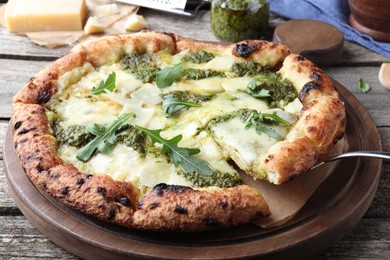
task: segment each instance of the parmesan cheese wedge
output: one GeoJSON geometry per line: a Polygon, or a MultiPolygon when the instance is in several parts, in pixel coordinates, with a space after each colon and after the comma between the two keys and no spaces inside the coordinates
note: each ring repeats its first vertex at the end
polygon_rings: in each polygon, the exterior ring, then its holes
{"type": "Polygon", "coordinates": [[[127,20],[125,24],[125,29],[129,31],[138,31],[142,29],[147,26],[147,24],[143,16],[134,14],[135,15],[131,15],[127,20]]]}
{"type": "Polygon", "coordinates": [[[98,17],[92,16],[94,17],[89,17],[86,24],[84,28],[84,32],[87,34],[91,34],[100,33],[104,31],[105,30],[105,26],[99,21],[98,17]]]}
{"type": "Polygon", "coordinates": [[[85,0],[9,0],[6,6],[5,15],[5,22],[7,29],[11,32],[27,32],[50,31],[73,31],[82,30],[87,11],[85,0]]]}

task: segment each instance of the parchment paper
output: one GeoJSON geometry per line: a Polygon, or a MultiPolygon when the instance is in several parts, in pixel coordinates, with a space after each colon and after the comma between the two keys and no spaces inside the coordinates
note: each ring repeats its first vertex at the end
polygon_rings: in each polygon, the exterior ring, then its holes
{"type": "MultiPolygon", "coordinates": [[[[330,163],[327,163],[322,166],[312,170],[306,173],[302,176],[296,178],[286,184],[278,185],[271,184],[265,181],[258,180],[254,182],[253,178],[243,173],[242,177],[245,183],[259,190],[268,204],[272,215],[254,222],[256,224],[264,228],[274,227],[285,223],[296,215],[298,212],[305,204],[319,186],[333,170],[337,164],[337,162],[330,163]]],[[[345,140],[341,139],[327,156],[331,157],[333,155],[339,154],[347,150],[348,146],[345,140]]]]}
{"type": "MultiPolygon", "coordinates": [[[[115,2],[118,7],[119,13],[112,15],[101,17],[98,19],[105,27],[104,33],[95,35],[88,35],[83,32],[85,31],[63,31],[51,32],[53,31],[45,32],[31,32],[19,33],[17,34],[25,35],[33,42],[44,47],[53,48],[64,45],[70,45],[77,41],[80,41],[99,37],[103,35],[126,33],[125,26],[124,26],[127,19],[130,15],[137,13],[138,7],[126,4],[115,2]]],[[[113,0],[86,0],[89,11],[88,17],[95,15],[95,9],[98,5],[109,4],[113,3],[113,0]]],[[[6,4],[0,6],[0,24],[5,28],[4,13],[6,4]]]]}

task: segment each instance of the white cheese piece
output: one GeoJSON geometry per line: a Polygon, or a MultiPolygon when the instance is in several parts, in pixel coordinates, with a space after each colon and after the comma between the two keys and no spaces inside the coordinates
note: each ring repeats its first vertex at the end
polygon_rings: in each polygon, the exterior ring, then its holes
{"type": "Polygon", "coordinates": [[[145,104],[149,106],[153,106],[162,102],[161,96],[160,98],[161,91],[158,87],[152,84],[148,83],[147,83],[132,93],[131,96],[133,99],[140,100],[145,104]]]}
{"type": "Polygon", "coordinates": [[[221,78],[219,77],[213,77],[211,78],[207,78],[199,80],[184,80],[179,82],[175,82],[169,87],[165,88],[166,91],[196,91],[194,92],[201,91],[205,91],[218,93],[223,91],[223,89],[221,85],[221,78]]]}
{"type": "Polygon", "coordinates": [[[245,91],[247,88],[247,86],[249,83],[253,78],[246,76],[242,77],[229,79],[223,79],[221,82],[221,84],[225,91],[240,91],[238,90],[245,91]]]}
{"type": "Polygon", "coordinates": [[[146,27],[147,25],[147,24],[143,16],[135,14],[133,15],[131,15],[127,20],[125,24],[125,29],[128,31],[138,31],[146,27]]]}
{"type": "Polygon", "coordinates": [[[119,13],[119,10],[117,5],[115,4],[107,4],[103,5],[95,6],[94,13],[97,17],[102,17],[114,15],[119,13]]]}
{"type": "Polygon", "coordinates": [[[297,98],[295,98],[292,102],[288,103],[284,108],[285,111],[292,114],[299,115],[303,107],[303,106],[299,99],[297,98]]]}
{"type": "Polygon", "coordinates": [[[131,119],[132,124],[135,124],[140,126],[145,127],[150,120],[153,116],[154,114],[155,108],[146,108],[141,105],[143,105],[142,101],[132,99],[134,100],[128,100],[126,104],[123,107],[121,113],[122,114],[131,112],[135,114],[135,118],[131,119]]]}
{"type": "Polygon", "coordinates": [[[212,127],[214,137],[223,149],[227,151],[231,158],[239,164],[243,165],[247,168],[249,168],[259,155],[268,151],[271,146],[279,141],[279,140],[270,137],[262,133],[260,134],[256,133],[255,127],[245,128],[244,123],[238,118],[234,118],[228,121],[218,124],[212,127]]]}
{"type": "Polygon", "coordinates": [[[90,17],[89,17],[86,24],[84,28],[84,32],[87,34],[91,34],[100,33],[104,31],[105,30],[105,26],[99,21],[98,17],[94,16],[90,17]]]}
{"type": "Polygon", "coordinates": [[[50,31],[73,31],[82,30],[87,11],[85,0],[9,0],[6,6],[5,15],[5,21],[7,29],[11,32],[27,32],[50,31]]]}
{"type": "Polygon", "coordinates": [[[210,69],[218,71],[231,71],[232,67],[236,60],[237,59],[233,56],[218,56],[206,63],[205,67],[206,69],[210,69]]]}
{"type": "Polygon", "coordinates": [[[62,116],[62,119],[70,125],[85,125],[89,123],[106,124],[111,122],[116,119],[119,113],[121,107],[115,103],[111,102],[95,102],[90,99],[82,99],[77,97],[71,96],[70,98],[62,102],[62,105],[58,109],[58,114],[62,116]]]}

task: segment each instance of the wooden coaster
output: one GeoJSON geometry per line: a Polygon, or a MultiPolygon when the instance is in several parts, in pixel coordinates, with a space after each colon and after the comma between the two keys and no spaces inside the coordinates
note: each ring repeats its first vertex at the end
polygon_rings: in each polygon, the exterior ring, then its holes
{"type": "Polygon", "coordinates": [[[316,64],[323,65],[328,65],[336,62],[340,57],[342,53],[344,41],[343,34],[335,27],[329,24],[323,22],[312,20],[290,20],[280,25],[274,30],[273,41],[287,45],[291,49],[293,53],[299,53],[316,64]]]}

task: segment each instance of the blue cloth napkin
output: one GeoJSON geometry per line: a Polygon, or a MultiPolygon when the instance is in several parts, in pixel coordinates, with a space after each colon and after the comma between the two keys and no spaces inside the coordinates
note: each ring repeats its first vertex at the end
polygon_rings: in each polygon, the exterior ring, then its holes
{"type": "Polygon", "coordinates": [[[344,35],[344,39],[355,42],[387,58],[390,58],[390,43],[384,43],[373,40],[370,36],[361,33],[350,26],[348,21],[350,12],[347,0],[272,0],[268,0],[270,7],[270,11],[278,15],[291,19],[309,19],[322,21],[331,24],[339,29],[344,35]]]}

